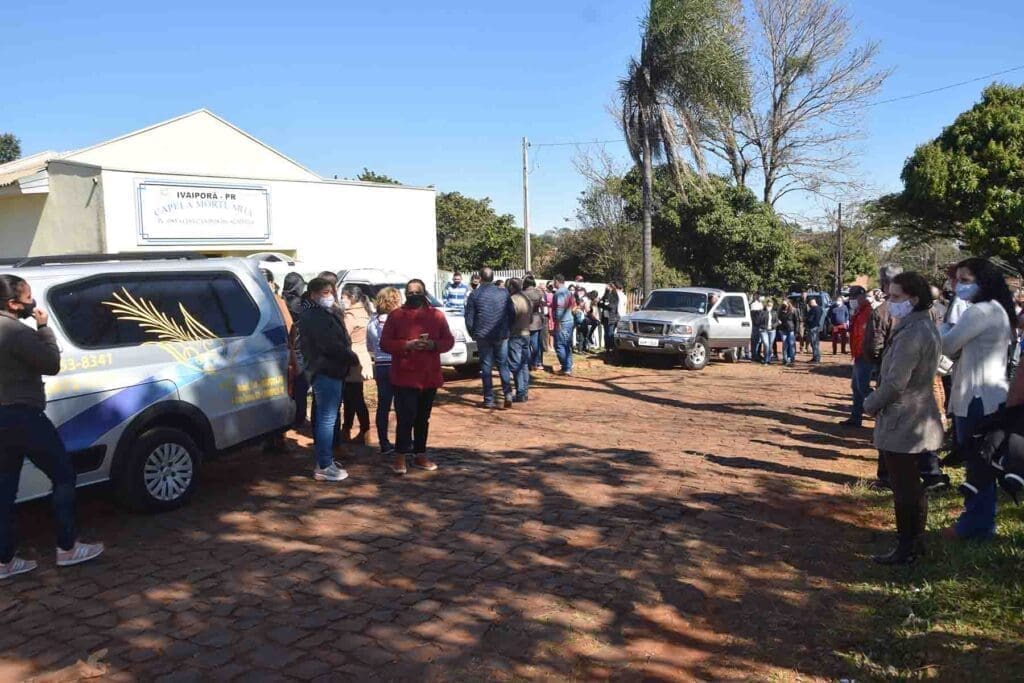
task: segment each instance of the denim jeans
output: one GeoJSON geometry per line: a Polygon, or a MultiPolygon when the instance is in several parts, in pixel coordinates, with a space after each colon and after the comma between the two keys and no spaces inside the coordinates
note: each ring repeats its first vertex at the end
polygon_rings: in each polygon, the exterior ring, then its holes
{"type": "Polygon", "coordinates": [[[617,327],[617,323],[605,322],[604,325],[604,339],[605,349],[610,351],[615,349],[615,340],[617,327]]]}
{"type": "Polygon", "coordinates": [[[530,337],[517,335],[511,338],[508,343],[508,354],[511,374],[515,381],[515,392],[517,398],[523,399],[528,396],[530,377],[530,337]]]}
{"type": "Polygon", "coordinates": [[[862,420],[864,402],[872,392],[871,385],[871,377],[873,369],[873,365],[865,356],[856,359],[853,365],[851,385],[853,399],[850,420],[859,424],[862,420]]]}
{"type": "Polygon", "coordinates": [[[375,419],[379,445],[382,452],[386,451],[392,443],[388,437],[390,413],[394,402],[394,389],[391,383],[390,375],[391,365],[374,365],[374,377],[377,389],[377,405],[375,419]]]}
{"type": "Polygon", "coordinates": [[[766,365],[771,362],[773,353],[772,346],[774,338],[774,331],[763,329],[759,331],[759,340],[758,347],[760,350],[760,359],[761,363],[766,365]]]}
{"type": "Polygon", "coordinates": [[[571,373],[573,368],[573,351],[572,347],[573,339],[573,321],[569,320],[562,320],[555,331],[555,351],[561,367],[561,370],[566,373],[571,373]]]}
{"type": "Polygon", "coordinates": [[[796,360],[796,336],[795,332],[782,333],[783,347],[782,351],[783,355],[783,361],[786,363],[790,363],[796,360]]]}
{"type": "Polygon", "coordinates": [[[16,551],[16,539],[13,520],[15,503],[22,467],[26,457],[51,480],[53,487],[52,499],[56,520],[57,546],[70,551],[77,539],[75,512],[75,490],[77,478],[72,462],[54,425],[42,411],[28,406],[0,406],[0,563],[10,563],[16,551]]]}
{"type": "Polygon", "coordinates": [[[816,362],[820,362],[821,358],[820,342],[821,328],[816,327],[814,328],[808,328],[806,334],[811,348],[812,356],[812,360],[816,362]]]}
{"type": "Polygon", "coordinates": [[[543,346],[542,333],[539,329],[530,332],[529,342],[530,346],[530,366],[534,368],[541,368],[543,365],[543,346]]]}
{"type": "Polygon", "coordinates": [[[419,455],[426,453],[430,416],[437,389],[419,389],[411,387],[402,387],[396,386],[394,389],[397,420],[396,437],[396,451],[401,454],[414,454],[419,455]]]}
{"type": "Polygon", "coordinates": [[[508,362],[508,338],[499,341],[477,340],[478,345],[483,393],[485,403],[490,404],[494,402],[493,378],[492,371],[495,364],[497,365],[502,388],[502,400],[511,396],[511,379],[508,362]]]}
{"type": "MultiPolygon", "coordinates": [[[[965,507],[955,525],[956,534],[961,538],[989,539],[994,535],[997,506],[996,482],[992,482],[965,502],[965,507]]],[[[954,416],[955,433],[958,446],[965,446],[978,424],[985,416],[983,403],[980,398],[976,398],[970,403],[967,416],[954,416]]]]}
{"type": "Polygon", "coordinates": [[[330,378],[324,375],[316,375],[311,382],[316,401],[315,410],[314,437],[317,468],[325,469],[333,464],[333,450],[335,443],[335,437],[344,386],[344,381],[330,378]]]}

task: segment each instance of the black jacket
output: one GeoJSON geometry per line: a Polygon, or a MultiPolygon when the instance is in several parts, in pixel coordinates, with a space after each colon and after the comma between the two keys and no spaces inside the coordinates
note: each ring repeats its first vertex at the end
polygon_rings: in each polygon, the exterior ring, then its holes
{"type": "Polygon", "coordinates": [[[769,321],[769,316],[768,312],[762,309],[751,312],[751,316],[752,324],[755,329],[768,329],[769,321]]]}
{"type": "Polygon", "coordinates": [[[618,324],[620,317],[618,312],[619,294],[616,290],[608,290],[597,303],[601,312],[601,320],[609,324],[618,324]]]}
{"type": "Polygon", "coordinates": [[[299,321],[301,350],[310,378],[321,374],[333,379],[344,380],[351,366],[358,363],[358,359],[352,351],[351,342],[343,321],[334,313],[318,305],[307,307],[299,321]]]}
{"type": "Polygon", "coordinates": [[[809,329],[815,328],[818,329],[822,328],[824,321],[824,310],[819,306],[809,306],[805,318],[805,326],[809,329]]]}
{"type": "Polygon", "coordinates": [[[799,317],[795,310],[787,313],[780,313],[778,328],[783,334],[794,333],[796,332],[799,321],[799,317]]]}

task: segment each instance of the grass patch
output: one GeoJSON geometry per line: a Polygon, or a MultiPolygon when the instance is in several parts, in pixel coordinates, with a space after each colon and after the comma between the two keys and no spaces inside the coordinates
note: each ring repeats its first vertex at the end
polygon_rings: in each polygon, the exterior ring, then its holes
{"type": "MultiPolygon", "coordinates": [[[[1024,510],[1007,497],[1000,495],[996,540],[986,543],[946,541],[938,533],[954,521],[962,508],[962,497],[954,490],[963,477],[962,469],[952,473],[955,488],[930,498],[928,556],[910,567],[893,569],[873,565],[865,570],[861,582],[846,586],[865,608],[865,627],[857,645],[839,654],[863,678],[882,680],[948,679],[957,680],[1021,680],[1024,663],[1024,510]]],[[[851,492],[870,506],[891,512],[891,495],[872,492],[863,487],[852,487],[851,492]]]]}

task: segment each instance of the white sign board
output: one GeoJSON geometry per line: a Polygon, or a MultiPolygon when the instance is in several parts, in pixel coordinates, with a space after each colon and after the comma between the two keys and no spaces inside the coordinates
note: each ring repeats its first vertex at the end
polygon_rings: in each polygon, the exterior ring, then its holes
{"type": "Polygon", "coordinates": [[[145,181],[137,184],[138,233],[139,245],[165,245],[206,243],[219,244],[230,243],[253,244],[268,243],[271,237],[269,192],[266,187],[252,186],[178,184],[174,183],[145,181]]]}

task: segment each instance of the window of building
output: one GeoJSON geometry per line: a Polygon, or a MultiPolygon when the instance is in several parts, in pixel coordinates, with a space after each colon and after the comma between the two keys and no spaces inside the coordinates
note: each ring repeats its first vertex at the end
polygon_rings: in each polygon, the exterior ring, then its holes
{"type": "Polygon", "coordinates": [[[197,338],[229,338],[247,336],[255,332],[261,313],[248,292],[231,273],[210,273],[152,275],[122,274],[104,275],[55,287],[48,294],[50,308],[71,342],[81,348],[106,348],[132,346],[155,341],[186,341],[197,338]]]}

